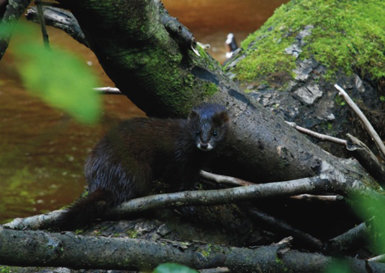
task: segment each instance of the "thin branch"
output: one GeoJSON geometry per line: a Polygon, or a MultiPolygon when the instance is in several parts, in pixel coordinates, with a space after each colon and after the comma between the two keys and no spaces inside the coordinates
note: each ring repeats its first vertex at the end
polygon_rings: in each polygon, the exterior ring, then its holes
{"type": "Polygon", "coordinates": [[[346,140],[335,137],[330,136],[313,131],[303,127],[299,126],[294,122],[291,122],[285,121],[287,124],[301,132],[317,138],[323,140],[333,142],[339,144],[344,145],[348,144],[346,140]]]}
{"type": "Polygon", "coordinates": [[[221,175],[216,174],[212,173],[202,170],[200,173],[201,177],[205,178],[209,180],[214,181],[218,183],[222,183],[226,184],[242,186],[253,185],[255,185],[255,183],[254,183],[237,178],[229,176],[221,175]]]}
{"type": "Polygon", "coordinates": [[[42,4],[40,0],[35,0],[35,3],[37,8],[38,14],[38,18],[41,28],[42,35],[44,43],[44,44],[48,49],[49,47],[49,39],[47,31],[46,26],[44,15],[44,9],[42,4]]]}
{"type": "Polygon", "coordinates": [[[96,87],[98,88],[94,88],[94,90],[100,92],[100,94],[107,95],[107,94],[116,95],[123,95],[123,93],[121,93],[119,89],[115,87],[96,87]]]}
{"type": "MultiPolygon", "coordinates": [[[[316,177],[298,179],[289,181],[277,182],[255,185],[244,186],[227,189],[199,191],[189,191],[155,195],[138,198],[130,200],[111,210],[109,214],[122,216],[157,208],[172,207],[188,205],[207,205],[220,204],[244,200],[273,197],[274,196],[287,196],[304,193],[311,193],[330,190],[331,185],[328,180],[316,177]]],[[[29,217],[22,219],[16,219],[5,225],[10,228],[19,229],[29,228],[33,229],[37,229],[41,226],[49,226],[51,222],[55,221],[66,210],[58,210],[51,213],[29,217]]]]}
{"type": "Polygon", "coordinates": [[[285,236],[289,235],[295,237],[293,238],[297,240],[308,246],[310,248],[314,250],[321,250],[323,245],[321,241],[313,236],[307,233],[297,229],[291,226],[287,223],[274,217],[256,209],[250,209],[248,210],[252,217],[256,218],[258,222],[261,222],[267,225],[271,229],[276,231],[280,234],[285,236]]]}
{"type": "Polygon", "coordinates": [[[348,144],[347,148],[360,163],[364,167],[381,185],[385,185],[385,168],[384,164],[380,163],[376,156],[373,153],[364,143],[357,138],[349,134],[346,134],[352,145],[348,144]]]}
{"type": "Polygon", "coordinates": [[[230,269],[226,267],[216,267],[218,268],[206,269],[202,269],[198,271],[201,273],[225,273],[230,272],[230,269]]]}
{"type": "Polygon", "coordinates": [[[347,103],[358,116],[360,118],[363,123],[369,134],[373,139],[376,145],[380,151],[382,155],[382,157],[385,157],[385,146],[381,139],[371,124],[363,113],[350,97],[343,88],[336,84],[333,86],[338,90],[340,95],[342,95],[347,103]]]}
{"type": "Polygon", "coordinates": [[[341,195],[318,195],[306,194],[302,194],[300,195],[295,195],[290,197],[290,198],[300,200],[314,200],[331,202],[340,201],[344,199],[345,198],[341,195]]]}

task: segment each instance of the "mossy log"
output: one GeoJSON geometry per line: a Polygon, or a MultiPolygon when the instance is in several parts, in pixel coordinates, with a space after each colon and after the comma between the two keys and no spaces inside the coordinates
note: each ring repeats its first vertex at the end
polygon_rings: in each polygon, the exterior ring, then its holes
{"type": "MultiPolygon", "coordinates": [[[[0,264],[30,266],[64,266],[74,268],[124,269],[139,270],[151,270],[161,263],[171,261],[187,265],[198,269],[225,266],[237,272],[252,272],[256,270],[260,272],[323,272],[333,259],[318,253],[306,253],[294,250],[280,251],[281,245],[264,246],[254,249],[239,248],[214,245],[187,244],[180,242],[155,242],[146,240],[118,238],[95,237],[76,235],[69,232],[64,234],[54,233],[47,233],[40,231],[18,231],[5,229],[0,226],[0,264]]],[[[361,260],[350,258],[349,262],[353,272],[379,272],[385,272],[385,265],[374,262],[366,262],[361,260]]]]}

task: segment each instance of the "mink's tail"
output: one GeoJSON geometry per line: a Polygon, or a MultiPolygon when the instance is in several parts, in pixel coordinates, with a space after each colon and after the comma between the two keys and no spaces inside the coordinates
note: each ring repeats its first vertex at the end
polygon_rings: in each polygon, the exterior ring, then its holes
{"type": "Polygon", "coordinates": [[[55,230],[72,230],[90,225],[93,222],[98,218],[103,216],[106,211],[113,206],[113,197],[111,191],[98,189],[87,196],[78,200],[61,215],[46,227],[55,230]]]}

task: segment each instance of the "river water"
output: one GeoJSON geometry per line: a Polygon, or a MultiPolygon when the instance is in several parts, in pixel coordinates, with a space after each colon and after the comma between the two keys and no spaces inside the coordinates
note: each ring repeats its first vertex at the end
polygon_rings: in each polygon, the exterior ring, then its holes
{"type": "MultiPolygon", "coordinates": [[[[103,96],[104,107],[102,120],[96,126],[86,126],[78,123],[64,113],[52,108],[31,95],[25,90],[13,65],[14,61],[10,55],[6,54],[0,63],[0,223],[15,217],[23,217],[56,209],[68,204],[77,198],[84,191],[83,165],[87,155],[96,143],[109,128],[123,119],[145,114],[123,96],[103,96]]],[[[225,60],[225,41],[227,33],[233,32],[239,42],[261,25],[273,12],[275,8],[288,0],[163,0],[165,5],[171,15],[176,17],[192,31],[199,42],[210,44],[209,53],[221,63],[225,60]]],[[[50,42],[68,49],[85,60],[99,77],[103,86],[114,86],[105,74],[92,52],[69,37],[61,31],[49,27],[50,42]]]]}

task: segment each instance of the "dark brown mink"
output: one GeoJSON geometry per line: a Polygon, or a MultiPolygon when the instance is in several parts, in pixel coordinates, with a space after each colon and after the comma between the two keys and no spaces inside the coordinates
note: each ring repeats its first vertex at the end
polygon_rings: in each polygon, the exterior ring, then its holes
{"type": "Polygon", "coordinates": [[[218,145],[225,140],[228,129],[229,118],[224,106],[217,104],[203,103],[193,108],[187,119],[134,118],[123,122],[111,131],[98,143],[89,156],[85,165],[85,175],[88,185],[89,194],[76,202],[57,220],[49,226],[55,229],[66,230],[89,225],[98,217],[102,216],[110,208],[133,198],[143,196],[153,191],[154,180],[160,180],[170,185],[170,191],[190,189],[198,177],[202,167],[209,159],[212,150],[218,145]]]}

